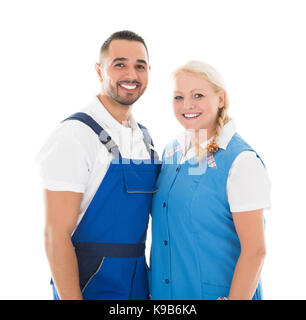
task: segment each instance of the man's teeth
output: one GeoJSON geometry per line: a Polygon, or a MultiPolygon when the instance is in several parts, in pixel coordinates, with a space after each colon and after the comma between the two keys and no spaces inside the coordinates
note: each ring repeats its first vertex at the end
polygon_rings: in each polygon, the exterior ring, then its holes
{"type": "Polygon", "coordinates": [[[120,84],[120,86],[126,89],[131,90],[136,88],[136,85],[130,85],[120,84]]]}
{"type": "Polygon", "coordinates": [[[196,113],[194,114],[184,114],[182,115],[186,118],[192,118],[197,117],[202,113],[196,113]]]}

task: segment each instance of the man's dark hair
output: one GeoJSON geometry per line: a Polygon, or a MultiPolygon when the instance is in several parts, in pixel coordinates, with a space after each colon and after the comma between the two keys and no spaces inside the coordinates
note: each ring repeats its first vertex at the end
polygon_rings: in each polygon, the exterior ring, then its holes
{"type": "Polygon", "coordinates": [[[122,40],[137,41],[142,43],[146,49],[148,55],[148,50],[144,40],[142,37],[135,33],[131,31],[125,30],[122,31],[119,31],[114,33],[105,41],[101,47],[100,52],[100,61],[101,59],[102,53],[106,52],[109,48],[110,44],[113,40],[122,40]]]}

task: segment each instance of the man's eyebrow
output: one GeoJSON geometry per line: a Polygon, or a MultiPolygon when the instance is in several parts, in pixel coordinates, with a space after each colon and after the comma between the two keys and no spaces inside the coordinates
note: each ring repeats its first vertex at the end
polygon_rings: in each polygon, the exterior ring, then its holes
{"type": "Polygon", "coordinates": [[[114,63],[118,61],[126,61],[129,59],[122,57],[117,57],[119,58],[116,58],[111,62],[114,63]]]}
{"type": "MultiPolygon", "coordinates": [[[[124,57],[118,57],[116,58],[111,62],[114,63],[118,61],[128,61],[128,59],[124,57]]],[[[147,62],[145,60],[141,59],[137,59],[136,62],[141,63],[147,65],[147,62]]]]}
{"type": "Polygon", "coordinates": [[[141,59],[139,59],[135,60],[139,63],[143,63],[143,64],[147,65],[147,62],[145,60],[141,59]]]}

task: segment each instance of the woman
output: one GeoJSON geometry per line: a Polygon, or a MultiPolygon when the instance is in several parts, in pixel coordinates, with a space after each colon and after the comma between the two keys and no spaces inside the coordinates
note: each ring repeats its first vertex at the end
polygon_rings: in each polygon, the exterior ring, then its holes
{"type": "Polygon", "coordinates": [[[270,207],[270,183],[263,163],[256,153],[235,131],[235,123],[227,115],[229,104],[223,80],[215,69],[203,62],[191,61],[174,73],[175,86],[173,102],[174,112],[177,119],[185,129],[184,133],[164,149],[162,169],[157,183],[159,188],[153,199],[152,218],[151,289],[152,299],[202,299],[206,300],[223,299],[262,299],[260,277],[265,255],[264,221],[263,210],[270,207]]]}

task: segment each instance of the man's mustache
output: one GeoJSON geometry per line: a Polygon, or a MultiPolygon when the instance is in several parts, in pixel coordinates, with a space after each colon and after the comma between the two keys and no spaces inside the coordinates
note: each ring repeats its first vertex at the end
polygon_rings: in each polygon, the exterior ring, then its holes
{"type": "Polygon", "coordinates": [[[131,81],[127,80],[128,81],[119,81],[118,84],[135,84],[139,86],[141,85],[141,83],[137,81],[133,80],[135,81],[131,81]]]}

